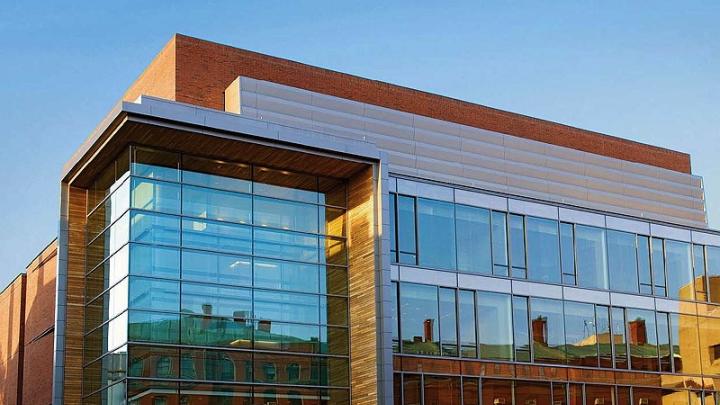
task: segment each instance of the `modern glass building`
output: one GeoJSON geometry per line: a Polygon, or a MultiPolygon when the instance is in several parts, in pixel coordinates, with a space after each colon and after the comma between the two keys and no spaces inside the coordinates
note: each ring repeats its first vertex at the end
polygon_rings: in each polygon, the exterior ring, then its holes
{"type": "Polygon", "coordinates": [[[720,232],[708,229],[702,179],[693,174],[686,154],[178,35],[160,53],[64,168],[58,255],[53,401],[57,404],[179,404],[326,405],[335,404],[458,405],[707,405],[720,403],[720,232]]]}

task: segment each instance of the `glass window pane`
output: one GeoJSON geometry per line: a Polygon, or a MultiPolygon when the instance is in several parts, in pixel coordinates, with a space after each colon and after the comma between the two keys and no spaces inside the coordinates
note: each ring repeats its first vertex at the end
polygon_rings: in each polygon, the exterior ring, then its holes
{"type": "Polygon", "coordinates": [[[223,162],[221,161],[189,156],[183,156],[182,161],[182,166],[183,170],[182,174],[184,183],[207,187],[247,193],[251,193],[251,173],[250,166],[244,164],[223,162]]]}
{"type": "Polygon", "coordinates": [[[108,385],[112,385],[126,377],[126,370],[127,348],[123,347],[105,356],[101,359],[83,367],[83,390],[84,394],[90,393],[108,385]]]}
{"type": "Polygon", "coordinates": [[[457,333],[456,298],[455,293],[455,289],[444,288],[440,288],[439,292],[440,318],[441,351],[443,356],[458,356],[457,333]]]}
{"type": "Polygon", "coordinates": [[[577,284],[582,287],[601,289],[608,289],[606,244],[604,229],[579,225],[575,225],[576,266],[577,274],[577,284]]]}
{"type": "Polygon", "coordinates": [[[627,351],[627,341],[626,336],[625,313],[622,308],[611,308],[612,334],[612,341],[614,346],[615,368],[623,369],[627,369],[629,365],[627,351]]]}
{"type": "Polygon", "coordinates": [[[510,257],[510,263],[512,267],[511,274],[512,277],[521,278],[527,278],[526,264],[525,233],[524,219],[522,216],[510,214],[509,217],[509,235],[510,257]]]}
{"type": "Polygon", "coordinates": [[[398,247],[400,256],[399,261],[405,264],[416,264],[417,247],[416,240],[415,207],[415,198],[406,196],[399,195],[397,198],[398,222],[397,236],[398,240],[398,247]]]}
{"type": "Polygon", "coordinates": [[[420,198],[417,200],[418,218],[418,230],[419,264],[425,266],[434,268],[455,269],[455,241],[454,218],[454,205],[451,203],[420,198]]]}
{"type": "Polygon", "coordinates": [[[250,317],[252,312],[251,291],[245,288],[228,287],[216,285],[190,283],[184,282],[182,285],[182,291],[181,312],[209,316],[215,316],[230,317],[240,319],[246,319],[250,317]]]}
{"type": "Polygon", "coordinates": [[[571,285],[575,285],[576,281],[575,277],[576,273],[575,268],[574,228],[572,224],[566,223],[560,223],[561,254],[563,281],[562,279],[563,284],[571,285]]]}
{"type": "Polygon", "coordinates": [[[175,348],[156,347],[135,345],[128,345],[128,377],[135,377],[158,378],[178,378],[179,374],[179,349],[175,348]]]}
{"type": "Polygon", "coordinates": [[[492,274],[492,269],[490,227],[490,215],[489,211],[485,209],[461,205],[456,205],[456,229],[458,270],[466,272],[488,274],[492,274]]]}
{"type": "Polygon", "coordinates": [[[176,344],[179,343],[179,335],[180,319],[178,314],[173,314],[150,312],[130,310],[128,318],[128,339],[132,341],[176,344]]]}
{"type": "Polygon", "coordinates": [[[513,405],[513,398],[512,381],[508,380],[504,380],[482,379],[481,384],[482,399],[481,403],[487,405],[487,404],[500,405],[513,405]]]}
{"type": "Polygon", "coordinates": [[[652,276],[651,272],[649,239],[647,236],[637,235],[638,272],[640,287],[640,293],[645,294],[653,294],[652,283],[652,276]]]}
{"type": "Polygon", "coordinates": [[[599,340],[600,335],[596,329],[595,314],[595,309],[593,304],[588,304],[569,301],[565,303],[565,328],[567,347],[568,364],[579,366],[594,367],[598,367],[598,343],[605,343],[599,340]]]}
{"type": "Polygon", "coordinates": [[[127,212],[119,219],[101,234],[88,244],[86,251],[86,269],[89,270],[94,268],[104,260],[114,253],[128,242],[129,230],[129,215],[127,212]]]}
{"type": "Polygon", "coordinates": [[[129,286],[129,308],[134,309],[140,309],[164,311],[178,312],[180,309],[180,283],[176,281],[153,279],[131,276],[129,286]]]}
{"type": "Polygon", "coordinates": [[[508,270],[507,229],[506,214],[502,212],[497,212],[493,211],[491,216],[492,232],[492,250],[494,267],[493,268],[493,274],[501,276],[509,276],[508,270]]]}
{"type": "Polygon", "coordinates": [[[531,319],[531,323],[530,327],[533,344],[533,356],[535,362],[563,364],[566,358],[565,349],[565,333],[564,328],[563,305],[563,301],[541,298],[530,298],[531,319]]]}
{"type": "Polygon", "coordinates": [[[240,223],[250,223],[251,217],[252,201],[249,195],[192,186],[183,185],[182,190],[182,211],[184,215],[220,221],[224,221],[240,223]]]}
{"type": "Polygon", "coordinates": [[[339,355],[349,355],[349,329],[342,327],[320,326],[320,353],[339,355]]]}
{"type": "Polygon", "coordinates": [[[660,360],[660,372],[672,372],[670,339],[669,330],[669,314],[662,312],[656,312],[657,326],[658,351],[660,360]]]}
{"type": "Polygon", "coordinates": [[[178,182],[180,180],[179,169],[179,155],[176,153],[154,150],[143,148],[133,147],[133,156],[131,168],[131,173],[137,176],[178,182]]]}
{"type": "Polygon", "coordinates": [[[528,297],[517,296],[513,296],[513,324],[514,332],[515,354],[515,361],[530,362],[531,358],[529,324],[528,301],[528,297]]]}
{"type": "Polygon", "coordinates": [[[403,374],[403,405],[422,405],[422,389],[421,376],[417,374],[403,374]]]}
{"type": "Polygon", "coordinates": [[[139,275],[155,277],[178,279],[180,274],[180,254],[179,249],[173,248],[134,244],[130,244],[130,273],[134,275],[139,275]]]}
{"type": "MultiPolygon", "coordinates": [[[[700,350],[702,361],[702,371],[704,375],[720,375],[720,344],[718,344],[718,336],[720,336],[720,318],[698,317],[699,329],[698,327],[700,346],[700,350]]],[[[689,365],[689,359],[684,359],[683,363],[686,373],[689,365]]],[[[691,323],[690,319],[685,319],[686,322],[691,323]]],[[[682,336],[679,344],[683,344],[682,336]]],[[[681,318],[681,329],[683,320],[681,318]]],[[[680,350],[684,349],[681,346],[680,350]]]]}
{"type": "Polygon", "coordinates": [[[87,230],[89,239],[91,239],[116,220],[127,211],[130,205],[130,201],[129,180],[125,179],[112,193],[109,197],[88,216],[87,223],[87,230]]]}
{"type": "Polygon", "coordinates": [[[324,294],[343,295],[348,295],[348,278],[347,269],[342,267],[328,266],[320,266],[320,293],[324,294]]]}
{"type": "Polygon", "coordinates": [[[669,240],[665,240],[666,258],[666,263],[668,296],[672,298],[687,300],[694,300],[694,292],[691,245],[688,243],[669,240]]]}
{"type": "Polygon", "coordinates": [[[131,207],[138,209],[176,214],[180,213],[180,186],[177,184],[134,177],[131,180],[131,207]]]}
{"type": "Polygon", "coordinates": [[[153,214],[131,211],[130,232],[132,241],[155,244],[180,245],[180,218],[173,216],[157,214],[153,214]]]}
{"type": "Polygon", "coordinates": [[[345,209],[326,207],[319,207],[320,217],[319,221],[320,229],[320,233],[340,237],[346,237],[346,228],[345,209]]]}
{"type": "Polygon", "coordinates": [[[561,280],[559,240],[558,222],[551,220],[532,217],[527,217],[528,268],[529,278],[532,280],[559,284],[561,280]]]}
{"type": "Polygon", "coordinates": [[[664,296],[667,294],[666,289],[665,262],[663,244],[663,240],[658,238],[651,238],[651,256],[652,270],[654,285],[654,294],[660,296],[664,296]]]}
{"type": "Polygon", "coordinates": [[[436,355],[440,354],[438,338],[438,296],[437,287],[404,283],[400,287],[400,295],[402,347],[403,353],[413,354],[436,355]]]}
{"type": "Polygon", "coordinates": [[[249,257],[207,252],[188,250],[184,249],[182,253],[182,278],[185,280],[199,281],[231,285],[239,285],[248,286],[252,285],[252,275],[251,260],[249,257]]]}
{"type": "Polygon", "coordinates": [[[227,318],[211,317],[203,315],[181,315],[181,343],[188,345],[239,348],[249,348],[252,346],[253,329],[253,323],[248,319],[244,319],[240,317],[227,318]]]}
{"type": "Polygon", "coordinates": [[[345,180],[322,177],[318,177],[319,197],[319,203],[329,205],[341,207],[347,207],[347,190],[345,180]]]}
{"type": "Polygon", "coordinates": [[[128,252],[128,244],[115,253],[108,259],[86,276],[85,284],[86,290],[86,301],[92,300],[109,287],[115,284],[122,279],[128,274],[129,263],[128,252]]]}
{"type": "Polygon", "coordinates": [[[307,323],[319,323],[319,319],[320,305],[318,296],[313,295],[254,290],[254,312],[256,317],[262,321],[300,322],[307,323]]]}
{"type": "Polygon", "coordinates": [[[116,349],[126,344],[128,340],[128,320],[127,313],[124,313],[109,322],[87,334],[84,338],[84,357],[86,363],[99,357],[105,353],[116,349]]]}
{"type": "Polygon", "coordinates": [[[254,262],[254,285],[257,287],[274,289],[293,290],[305,292],[318,292],[319,286],[319,266],[314,264],[309,264],[257,258],[254,262]]]}
{"type": "Polygon", "coordinates": [[[321,246],[324,246],[324,254],[320,258],[321,262],[324,263],[338,265],[347,265],[347,256],[348,254],[346,242],[342,239],[326,236],[320,238],[321,246]]]}
{"type": "Polygon", "coordinates": [[[318,203],[318,181],[316,177],[299,173],[292,172],[261,167],[254,167],[254,193],[259,195],[312,203],[318,203]]]}
{"type": "Polygon", "coordinates": [[[505,294],[477,291],[478,334],[480,346],[480,357],[484,359],[509,360],[513,360],[513,335],[512,322],[511,299],[509,295],[505,294]]]}
{"type": "Polygon", "coordinates": [[[515,381],[514,393],[515,404],[521,405],[519,404],[552,405],[551,383],[541,382],[515,381]]]}
{"type": "MultiPolygon", "coordinates": [[[[189,349],[181,349],[180,360],[180,378],[191,380],[227,381],[236,382],[252,382],[252,374],[246,372],[246,364],[252,363],[252,354],[245,352],[201,349],[194,350],[189,349]]],[[[203,400],[208,401],[208,392],[203,400]]]]}
{"type": "Polygon", "coordinates": [[[608,263],[610,279],[610,288],[615,291],[630,292],[638,293],[639,287],[637,263],[636,235],[631,233],[609,230],[607,231],[608,245],[608,263]]]}
{"type": "Polygon", "coordinates": [[[284,259],[311,262],[318,262],[319,256],[318,236],[288,232],[254,228],[254,254],[261,256],[272,257],[284,259]]]}
{"type": "Polygon", "coordinates": [[[424,382],[424,405],[461,405],[461,394],[460,377],[425,375],[424,382]]]}
{"type": "Polygon", "coordinates": [[[86,305],[85,312],[85,323],[86,331],[96,327],[109,319],[113,318],[128,308],[128,280],[126,278],[111,288],[96,299],[86,305]]]}
{"type": "Polygon", "coordinates": [[[585,398],[586,404],[591,405],[599,405],[603,404],[610,405],[614,404],[613,387],[608,385],[591,385],[587,384],[585,387],[585,398]]]}
{"type": "Polygon", "coordinates": [[[680,314],[670,314],[670,329],[671,333],[673,366],[676,373],[697,374],[701,374],[701,365],[700,348],[698,338],[698,332],[703,334],[720,332],[720,328],[714,331],[705,328],[705,324],[702,318],[694,315],[680,314]]]}
{"type": "Polygon", "coordinates": [[[343,297],[321,296],[320,299],[320,323],[334,325],[348,325],[348,299],[343,297]]]}
{"type": "Polygon", "coordinates": [[[720,303],[720,247],[707,246],[706,251],[708,286],[708,301],[715,303],[720,303]]]}
{"type": "Polygon", "coordinates": [[[694,278],[693,282],[695,287],[695,298],[699,301],[707,301],[706,271],[705,248],[703,245],[693,245],[693,266],[694,278]]]}
{"type": "Polygon", "coordinates": [[[397,196],[393,193],[389,193],[389,234],[388,236],[390,240],[391,249],[391,262],[396,264],[397,260],[397,220],[396,209],[397,211],[396,202],[397,196]]]}
{"type": "Polygon", "coordinates": [[[207,221],[187,219],[183,219],[182,224],[182,242],[184,247],[188,247],[201,249],[220,250],[245,254],[251,254],[251,227],[245,225],[227,224],[207,221]]]}
{"type": "Polygon", "coordinates": [[[459,314],[459,329],[461,349],[461,356],[467,358],[477,358],[477,340],[476,335],[477,331],[475,313],[474,291],[460,290],[458,294],[459,300],[458,308],[459,314]]]}
{"type": "Polygon", "coordinates": [[[630,348],[630,353],[631,367],[633,370],[658,371],[658,355],[656,326],[655,315],[653,311],[636,309],[626,309],[628,341],[630,348]]]}
{"type": "Polygon", "coordinates": [[[391,282],[391,296],[390,311],[392,319],[392,341],[393,353],[396,353],[400,351],[399,321],[398,302],[398,282],[391,282]]]}
{"type": "MultiPolygon", "coordinates": [[[[596,319],[596,327],[598,339],[599,361],[600,367],[607,368],[613,368],[612,344],[614,337],[612,339],[610,317],[610,310],[608,306],[595,305],[596,319]]],[[[621,324],[625,321],[621,320],[621,324]]]]}
{"type": "Polygon", "coordinates": [[[254,224],[259,226],[314,233],[318,233],[319,229],[318,224],[318,206],[316,205],[297,202],[280,200],[255,196],[254,199],[254,224]]]}
{"type": "Polygon", "coordinates": [[[462,379],[463,401],[463,405],[480,405],[480,388],[479,379],[475,377],[463,377],[462,379]]]}
{"type": "Polygon", "coordinates": [[[154,381],[129,379],[127,383],[128,391],[127,397],[134,402],[128,402],[133,405],[140,404],[151,404],[155,405],[158,402],[173,405],[177,404],[179,400],[177,393],[177,382],[154,381]]]}

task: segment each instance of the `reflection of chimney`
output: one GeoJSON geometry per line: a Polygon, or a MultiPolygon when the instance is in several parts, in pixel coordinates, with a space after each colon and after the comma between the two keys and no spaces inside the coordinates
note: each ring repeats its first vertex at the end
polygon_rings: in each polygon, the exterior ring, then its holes
{"type": "Polygon", "coordinates": [[[639,318],[629,322],[628,327],[629,331],[629,340],[630,344],[643,345],[647,344],[647,330],[645,320],[639,318]]]}
{"type": "Polygon", "coordinates": [[[238,310],[233,312],[233,317],[236,323],[245,323],[247,319],[247,311],[238,310]]]}
{"type": "Polygon", "coordinates": [[[267,332],[268,334],[271,330],[271,321],[269,320],[262,320],[258,321],[258,331],[267,332]]]}
{"type": "Polygon", "coordinates": [[[540,316],[537,318],[532,320],[532,334],[533,342],[541,344],[547,346],[548,341],[547,332],[547,318],[540,316]]]}
{"type": "Polygon", "coordinates": [[[212,314],[212,305],[210,304],[203,304],[202,307],[202,311],[204,315],[209,316],[212,314]]]}
{"type": "Polygon", "coordinates": [[[426,319],[423,323],[423,335],[424,341],[429,342],[430,342],[434,341],[433,336],[433,331],[434,319],[426,319]]]}

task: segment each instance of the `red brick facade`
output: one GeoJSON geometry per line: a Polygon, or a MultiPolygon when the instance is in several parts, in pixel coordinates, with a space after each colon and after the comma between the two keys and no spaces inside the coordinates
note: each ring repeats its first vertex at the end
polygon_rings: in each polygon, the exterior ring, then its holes
{"type": "Polygon", "coordinates": [[[46,405],[52,403],[52,378],[54,347],[55,299],[57,245],[54,241],[28,265],[26,272],[18,276],[0,295],[0,404],[46,405]]]}

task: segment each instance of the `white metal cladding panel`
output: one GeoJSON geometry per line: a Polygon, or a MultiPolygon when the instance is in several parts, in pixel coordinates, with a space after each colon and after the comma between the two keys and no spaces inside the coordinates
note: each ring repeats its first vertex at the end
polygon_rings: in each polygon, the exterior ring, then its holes
{"type": "Polygon", "coordinates": [[[277,123],[372,142],[387,153],[391,172],[455,184],[575,205],[611,212],[700,227],[707,227],[701,178],[652,166],[630,162],[435,119],[268,82],[242,77],[240,86],[242,114],[277,123]]]}

